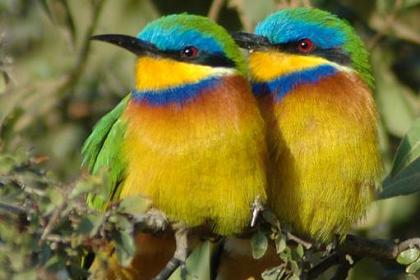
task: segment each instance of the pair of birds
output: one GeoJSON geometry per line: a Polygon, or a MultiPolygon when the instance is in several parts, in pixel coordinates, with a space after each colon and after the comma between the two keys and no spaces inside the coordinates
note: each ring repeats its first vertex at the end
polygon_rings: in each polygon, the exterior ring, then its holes
{"type": "MultiPolygon", "coordinates": [[[[111,201],[137,195],[150,198],[154,206],[164,212],[171,221],[181,221],[190,227],[211,223],[215,233],[227,236],[239,233],[249,224],[251,217],[251,206],[257,198],[273,210],[283,224],[287,224],[298,234],[320,241],[328,241],[336,234],[345,234],[364,213],[375,194],[376,184],[381,172],[381,161],[378,147],[377,116],[372,95],[373,80],[367,52],[361,40],[348,24],[328,12],[310,8],[282,9],[259,23],[254,34],[239,32],[230,34],[220,26],[204,17],[185,14],[167,16],[151,22],[135,37],[120,35],[97,35],[94,39],[105,41],[127,49],[137,56],[135,71],[135,88],[119,105],[100,120],[83,147],[84,162],[94,174],[104,167],[108,169],[111,181],[107,189],[108,197],[91,197],[91,203],[98,208],[103,208],[111,201]],[[247,62],[238,46],[250,50],[247,62]]],[[[153,258],[170,258],[173,252],[161,253],[163,243],[173,244],[173,239],[142,234],[137,238],[138,254],[129,269],[112,268],[108,278],[149,279],[159,272],[165,264],[153,258]]]]}

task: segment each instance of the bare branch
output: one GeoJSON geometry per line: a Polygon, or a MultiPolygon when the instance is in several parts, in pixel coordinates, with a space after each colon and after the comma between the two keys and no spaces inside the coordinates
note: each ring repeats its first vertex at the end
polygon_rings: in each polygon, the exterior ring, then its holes
{"type": "Polygon", "coordinates": [[[19,215],[24,214],[26,214],[26,210],[24,208],[18,207],[14,205],[10,205],[10,204],[4,202],[0,202],[0,209],[15,214],[19,215]]]}
{"type": "MultiPolygon", "coordinates": [[[[188,230],[185,226],[181,225],[175,234],[176,246],[176,250],[173,257],[171,259],[163,269],[153,280],[165,280],[169,278],[175,270],[179,267],[185,269],[185,263],[189,253],[188,246],[188,230]]],[[[181,273],[185,273],[182,270],[181,273]]]]}
{"type": "Polygon", "coordinates": [[[352,235],[348,235],[344,241],[338,246],[337,251],[354,256],[366,257],[370,257],[378,259],[394,259],[398,255],[397,251],[398,251],[397,245],[387,240],[371,240],[358,236],[352,235]]]}
{"type": "Polygon", "coordinates": [[[171,259],[164,268],[153,280],[164,280],[168,279],[177,268],[181,266],[182,263],[183,262],[178,259],[174,257],[171,258],[171,259]]]}
{"type": "Polygon", "coordinates": [[[287,232],[286,235],[288,240],[291,240],[297,243],[298,244],[302,245],[304,248],[308,250],[308,249],[312,248],[313,244],[312,243],[305,240],[301,238],[296,236],[289,232],[287,232]]]}
{"type": "Polygon", "coordinates": [[[208,18],[209,18],[212,20],[217,22],[220,12],[225,2],[225,0],[213,0],[213,1],[209,10],[208,14],[208,18]]]}
{"type": "Polygon", "coordinates": [[[83,44],[80,50],[76,64],[74,68],[69,75],[61,89],[57,91],[64,94],[67,91],[63,90],[68,88],[73,86],[79,79],[85,69],[90,51],[91,43],[90,39],[94,32],[98,23],[100,14],[103,6],[106,0],[99,0],[93,1],[92,8],[92,16],[91,21],[84,36],[83,44]]]}
{"type": "Polygon", "coordinates": [[[339,266],[335,276],[333,279],[345,279],[350,269],[360,260],[365,257],[370,257],[379,261],[390,260],[395,260],[400,253],[410,248],[415,247],[420,248],[420,238],[412,238],[396,244],[388,240],[370,240],[359,236],[349,235],[346,238],[331,255],[326,258],[317,265],[308,271],[307,275],[308,279],[315,279],[329,268],[335,265],[339,264],[339,266]],[[353,261],[349,262],[346,258],[346,256],[352,256],[353,261]]]}

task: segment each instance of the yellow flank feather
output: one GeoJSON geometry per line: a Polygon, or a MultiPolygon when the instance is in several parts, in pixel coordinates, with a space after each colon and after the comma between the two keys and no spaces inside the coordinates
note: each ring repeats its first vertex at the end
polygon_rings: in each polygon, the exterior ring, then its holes
{"type": "Polygon", "coordinates": [[[218,68],[202,65],[181,62],[170,59],[150,57],[148,56],[143,56],[138,58],[136,66],[136,89],[141,90],[160,90],[183,85],[188,84],[196,83],[212,75],[214,76],[229,73],[235,71],[225,68],[218,68]]]}
{"type": "Polygon", "coordinates": [[[345,68],[329,61],[321,57],[289,54],[276,51],[254,51],[250,57],[249,62],[249,67],[252,73],[252,80],[258,82],[263,82],[272,80],[281,76],[311,68],[321,65],[330,64],[341,68],[345,68]]]}
{"type": "MultiPolygon", "coordinates": [[[[277,102],[266,96],[261,98],[260,105],[268,127],[268,145],[270,152],[268,203],[282,221],[292,226],[293,230],[308,237],[323,241],[330,240],[334,233],[345,234],[350,228],[365,212],[367,207],[374,197],[376,183],[381,174],[382,165],[378,148],[377,119],[374,102],[369,89],[354,73],[341,72],[337,74],[323,79],[316,84],[300,85],[277,102]]],[[[250,61],[254,77],[272,79],[267,72],[268,67],[273,69],[278,60],[273,59],[263,67],[259,66],[265,62],[255,60],[266,57],[259,54],[251,54],[250,61]]],[[[283,73],[310,63],[311,59],[295,60],[293,54],[291,60],[285,59],[287,71],[279,67],[283,73]]]]}
{"type": "MultiPolygon", "coordinates": [[[[244,77],[226,75],[219,86],[182,105],[152,106],[134,101],[130,103],[123,117],[127,123],[127,129],[123,149],[128,165],[126,171],[127,176],[121,188],[120,198],[139,194],[151,198],[155,206],[167,214],[169,218],[175,221],[183,221],[189,226],[196,226],[211,222],[215,224],[215,231],[221,234],[230,234],[240,232],[250,221],[252,204],[257,196],[264,202],[266,184],[264,155],[265,155],[264,123],[255,100],[244,77]]],[[[171,74],[173,81],[185,76],[175,72],[171,74]]],[[[166,69],[164,60],[155,60],[156,64],[164,63],[158,69],[166,69]]],[[[202,66],[196,66],[198,74],[202,66]]],[[[154,72],[149,67],[146,73],[154,72]]],[[[149,63],[140,66],[151,67],[149,63]]]]}

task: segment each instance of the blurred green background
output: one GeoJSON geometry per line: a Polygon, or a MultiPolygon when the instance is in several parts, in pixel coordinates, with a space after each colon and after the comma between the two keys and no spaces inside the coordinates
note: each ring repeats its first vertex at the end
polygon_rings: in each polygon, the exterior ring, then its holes
{"type": "MultiPolygon", "coordinates": [[[[208,15],[230,30],[252,30],[256,22],[277,9],[289,6],[314,6],[330,11],[347,20],[355,27],[371,51],[377,85],[375,96],[381,117],[381,142],[386,168],[390,168],[398,144],[420,113],[420,0],[379,0],[375,1],[355,0],[332,1],[328,0],[299,1],[251,0],[119,0],[0,0],[0,153],[31,153],[41,158],[48,157],[44,167],[60,181],[69,182],[76,180],[80,175],[80,150],[83,142],[98,119],[117,104],[122,97],[129,92],[133,84],[134,58],[128,53],[106,44],[93,43],[87,39],[93,34],[110,33],[137,34],[146,23],[162,15],[183,12],[208,15]]],[[[374,205],[364,221],[358,226],[359,230],[371,238],[406,238],[420,235],[420,219],[419,194],[380,201],[374,205]]],[[[361,262],[353,273],[354,279],[395,279],[397,270],[393,265],[385,266],[368,260],[361,262]]]]}

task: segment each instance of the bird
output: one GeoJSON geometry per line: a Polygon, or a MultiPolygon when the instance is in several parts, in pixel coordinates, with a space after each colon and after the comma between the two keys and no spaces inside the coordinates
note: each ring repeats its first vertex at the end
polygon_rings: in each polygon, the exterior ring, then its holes
{"type": "MultiPolygon", "coordinates": [[[[136,55],[134,89],[112,110],[101,119],[85,142],[82,151],[84,164],[93,175],[105,168],[110,176],[105,196],[96,195],[89,197],[89,205],[102,210],[111,202],[134,196],[141,196],[150,199],[153,207],[163,212],[170,222],[182,222],[188,228],[209,224],[213,232],[221,236],[239,233],[248,226],[252,215],[251,207],[255,199],[264,202],[266,198],[266,155],[265,124],[247,78],[247,66],[243,54],[233,39],[224,28],[205,17],[191,14],[175,14],[162,17],[147,24],[136,37],[118,34],[95,35],[93,39],[110,43],[125,49],[136,55]]],[[[162,251],[162,242],[167,242],[174,251],[173,236],[160,239],[145,233],[136,238],[137,251],[132,265],[128,268],[110,268],[109,279],[119,278],[128,279],[150,279],[159,272],[165,262],[153,259],[163,257],[168,261],[171,255],[162,251]]]]}
{"type": "Polygon", "coordinates": [[[328,12],[315,8],[302,7],[283,9],[273,13],[256,25],[255,33],[236,32],[233,37],[240,46],[249,50],[249,67],[251,84],[267,126],[267,141],[269,157],[268,174],[267,205],[290,230],[302,237],[318,242],[330,242],[337,236],[341,239],[350,231],[352,226],[363,217],[375,197],[382,174],[382,161],[378,142],[378,115],[373,97],[374,79],[367,49],[354,29],[347,22],[328,12]]]}

